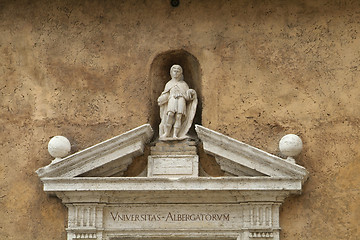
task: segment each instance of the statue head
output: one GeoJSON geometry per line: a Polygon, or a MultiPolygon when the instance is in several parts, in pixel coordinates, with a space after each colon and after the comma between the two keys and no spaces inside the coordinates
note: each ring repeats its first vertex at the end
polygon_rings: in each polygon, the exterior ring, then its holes
{"type": "Polygon", "coordinates": [[[183,71],[181,66],[179,65],[173,65],[170,69],[170,74],[172,78],[181,79],[182,77],[182,75],[183,71]]]}

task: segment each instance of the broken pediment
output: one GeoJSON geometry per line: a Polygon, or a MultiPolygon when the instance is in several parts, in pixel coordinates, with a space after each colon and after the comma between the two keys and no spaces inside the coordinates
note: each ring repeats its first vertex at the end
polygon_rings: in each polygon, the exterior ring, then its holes
{"type": "MultiPolygon", "coordinates": [[[[46,178],[61,177],[65,178],[82,177],[102,177],[123,176],[122,174],[132,162],[133,158],[143,154],[145,145],[152,139],[153,132],[149,124],[145,124],[132,130],[66,157],[38,170],[37,173],[40,178],[46,178]]],[[[234,139],[196,124],[196,131],[206,153],[215,157],[215,159],[227,176],[248,177],[291,177],[299,179],[306,180],[307,172],[303,167],[234,139]]],[[[172,154],[167,150],[160,153],[159,149],[170,149],[172,147],[166,147],[166,143],[160,142],[161,146],[157,148],[152,147],[153,156],[161,156],[159,155],[171,156],[171,159],[177,159],[183,155],[196,155],[196,149],[194,141],[188,147],[181,143],[181,148],[172,154]]],[[[177,167],[172,166],[173,170],[177,167]]]]}
{"type": "Polygon", "coordinates": [[[276,156],[199,125],[195,127],[197,133],[205,152],[215,157],[222,170],[226,173],[224,177],[199,176],[200,167],[196,147],[196,141],[189,139],[178,141],[160,141],[152,144],[150,156],[148,156],[147,177],[129,177],[125,178],[123,174],[132,162],[133,158],[143,154],[145,145],[150,142],[154,132],[148,123],[132,130],[61,159],[57,159],[47,166],[36,170],[44,185],[44,189],[55,194],[57,190],[72,191],[132,191],[133,185],[138,187],[137,191],[203,191],[220,191],[225,188],[231,191],[277,191],[281,189],[288,194],[300,192],[302,184],[307,178],[308,173],[305,168],[285,159],[276,156]],[[176,183],[171,179],[177,179],[176,183]]]}
{"type": "Polygon", "coordinates": [[[227,173],[234,176],[257,176],[280,177],[289,177],[301,179],[305,181],[308,174],[305,168],[296,164],[276,156],[244,143],[199,125],[197,124],[195,128],[199,138],[202,141],[204,150],[207,154],[214,156],[221,169],[227,173]]]}
{"type": "Polygon", "coordinates": [[[279,240],[279,208],[284,199],[290,194],[300,194],[302,186],[308,175],[307,170],[293,162],[276,156],[199,125],[195,127],[199,140],[192,139],[157,141],[149,144],[154,132],[148,123],[137,128],[66,157],[56,159],[49,165],[39,169],[37,173],[44,185],[44,191],[60,198],[68,209],[67,240],[84,239],[109,240],[118,239],[170,239],[210,239],[239,239],[243,240],[260,239],[279,240]],[[226,175],[222,177],[198,176],[201,169],[197,149],[201,140],[204,151],[214,157],[226,175]],[[144,148],[147,143],[150,147],[146,177],[124,177],[123,173],[135,157],[144,154],[144,148]]]}
{"type": "Polygon", "coordinates": [[[71,178],[80,176],[87,177],[95,176],[100,177],[122,176],[123,173],[132,162],[133,158],[143,154],[145,144],[149,142],[153,135],[153,132],[149,124],[145,124],[132,130],[83,150],[59,160],[53,162],[48,166],[38,169],[37,173],[40,178],[51,178],[56,177],[71,178]]]}

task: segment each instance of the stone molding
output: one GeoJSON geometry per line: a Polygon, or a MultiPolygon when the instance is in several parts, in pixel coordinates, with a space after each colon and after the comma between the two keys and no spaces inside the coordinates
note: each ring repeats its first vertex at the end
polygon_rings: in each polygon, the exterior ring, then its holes
{"type": "Polygon", "coordinates": [[[292,193],[300,193],[302,184],[300,178],[278,177],[192,177],[185,177],[176,179],[163,177],[151,177],[151,179],[144,177],[92,177],[70,178],[63,178],[43,178],[41,179],[44,185],[44,191],[48,192],[89,191],[93,192],[114,191],[185,191],[219,191],[223,190],[234,191],[282,191],[292,193]]]}
{"type": "Polygon", "coordinates": [[[199,177],[197,173],[200,166],[194,166],[192,174],[172,172],[171,166],[187,166],[188,158],[195,159],[191,164],[198,163],[198,156],[195,151],[184,148],[184,152],[195,155],[182,155],[162,144],[152,150],[157,154],[150,157],[150,162],[158,157],[165,166],[161,173],[171,172],[169,176],[155,176],[151,174],[147,177],[123,177],[121,174],[132,161],[133,157],[143,154],[145,144],[149,142],[153,134],[150,124],[146,124],[125,133],[64,158],[36,171],[44,185],[44,191],[60,198],[68,209],[67,240],[83,239],[110,240],[120,240],[143,239],[153,240],[170,239],[176,240],[183,239],[203,239],[244,240],[259,239],[280,240],[279,208],[288,194],[300,194],[302,186],[308,175],[306,169],[298,165],[201,126],[197,125],[196,130],[206,153],[213,155],[228,176],[220,177],[199,177]],[[178,158],[186,163],[179,162],[174,165],[178,158]],[[166,152],[163,156],[161,150],[166,152]],[[112,176],[115,172],[117,177],[112,176]]]}
{"type": "Polygon", "coordinates": [[[199,125],[195,125],[195,129],[203,144],[204,151],[209,154],[215,157],[220,166],[225,172],[238,176],[255,176],[284,177],[289,177],[302,179],[302,182],[306,181],[308,174],[305,168],[301,166],[271,154],[249,145],[199,125]]]}
{"type": "Polygon", "coordinates": [[[141,126],[115,137],[78,152],[62,159],[45,167],[41,168],[36,171],[40,178],[47,177],[75,177],[88,172],[93,171],[98,176],[104,175],[105,176],[125,171],[131,163],[133,158],[142,154],[143,154],[145,144],[149,142],[153,135],[153,131],[149,123],[141,126]],[[117,167],[115,172],[111,171],[114,167],[110,164],[116,160],[117,167]],[[102,167],[102,170],[97,168],[102,167]]]}

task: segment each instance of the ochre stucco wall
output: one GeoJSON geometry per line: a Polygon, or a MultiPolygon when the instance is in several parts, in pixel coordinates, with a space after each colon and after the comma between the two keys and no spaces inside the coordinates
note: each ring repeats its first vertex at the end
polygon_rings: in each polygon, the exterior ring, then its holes
{"type": "MultiPolygon", "coordinates": [[[[168,1],[0,1],[0,139],[0,239],[65,240],[66,209],[57,198],[46,196],[35,170],[50,163],[51,158],[47,151],[47,143],[53,135],[63,135],[70,139],[75,152],[148,122],[152,119],[150,71],[152,60],[166,51],[183,49],[197,58],[201,68],[202,94],[202,125],[274,154],[279,154],[277,145],[280,138],[287,133],[297,133],[304,141],[304,150],[296,161],[311,173],[302,195],[289,197],[281,207],[282,240],[319,239],[336,240],[341,239],[360,240],[360,163],[359,159],[360,75],[360,1],[261,1],[255,0],[233,1],[180,1],[180,6],[173,9],[168,1]]],[[[218,171],[209,160],[204,168],[216,175],[218,171]]],[[[135,172],[144,165],[136,164],[130,170],[135,172]]]]}

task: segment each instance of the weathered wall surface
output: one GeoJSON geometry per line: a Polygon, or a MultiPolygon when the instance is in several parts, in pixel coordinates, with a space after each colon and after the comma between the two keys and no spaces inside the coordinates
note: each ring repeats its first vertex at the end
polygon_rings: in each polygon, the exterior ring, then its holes
{"type": "MultiPolygon", "coordinates": [[[[301,196],[294,196],[286,200],[281,209],[282,240],[319,239],[360,239],[360,197],[360,150],[359,146],[360,88],[360,1],[259,1],[255,0],[233,1],[181,1],[179,7],[174,8],[166,1],[0,1],[0,157],[0,239],[48,239],[65,240],[66,209],[57,198],[47,196],[42,190],[42,186],[34,171],[50,163],[51,159],[46,150],[49,139],[55,135],[65,135],[72,143],[74,152],[148,122],[152,118],[150,109],[151,84],[148,77],[153,59],[165,51],[183,49],[196,57],[201,67],[202,91],[202,125],[278,155],[277,145],[280,138],[287,133],[296,133],[304,140],[304,150],[296,161],[309,170],[310,177],[301,196]]],[[[204,166],[212,172],[213,165],[204,166]]]]}

